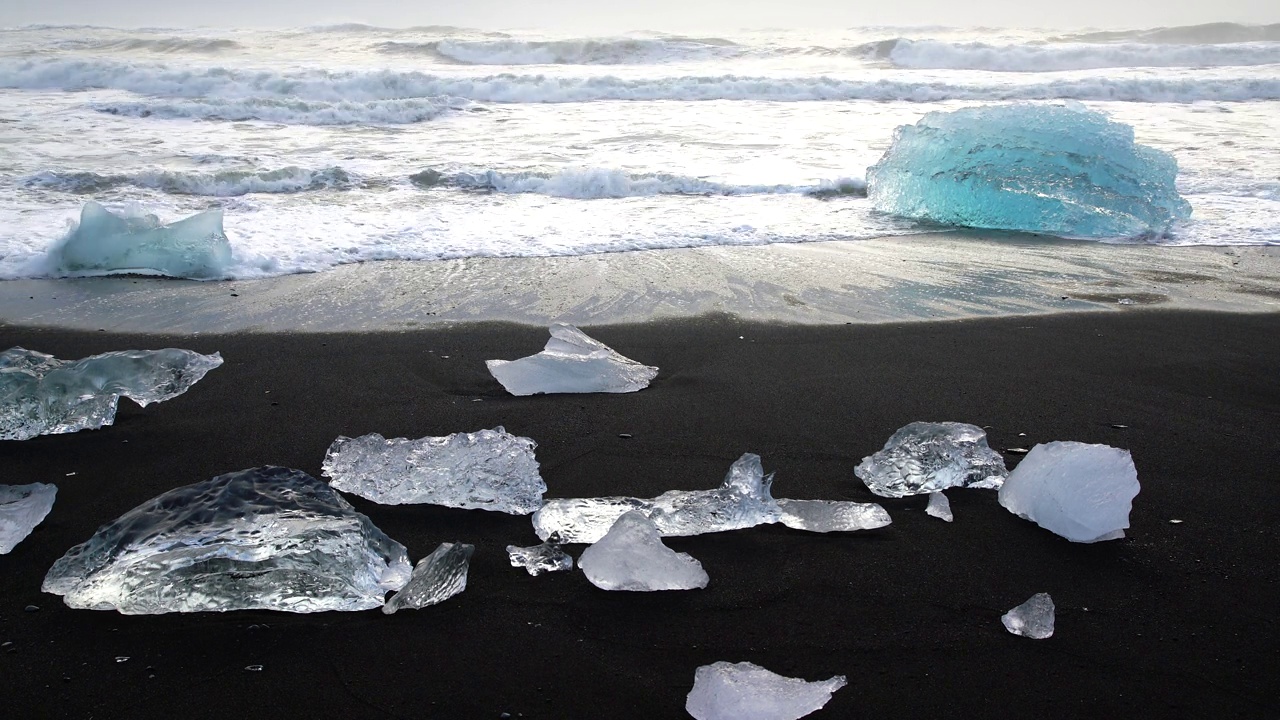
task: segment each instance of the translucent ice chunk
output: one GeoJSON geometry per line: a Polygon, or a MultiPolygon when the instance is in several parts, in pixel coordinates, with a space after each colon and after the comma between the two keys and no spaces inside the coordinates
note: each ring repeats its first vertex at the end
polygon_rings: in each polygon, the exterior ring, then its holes
{"type": "Polygon", "coordinates": [[[487,368],[509,393],[519,396],[547,393],[627,393],[644,389],[657,374],[658,368],[643,365],[625,357],[571,325],[556,324],[549,327],[551,338],[541,353],[511,361],[486,360],[487,368]]]}
{"type": "Polygon", "coordinates": [[[100,528],[89,540],[69,550],[47,573],[42,590],[61,596],[69,607],[117,611],[128,614],[264,609],[297,612],[366,610],[382,606],[385,591],[402,589],[411,575],[405,548],[386,536],[328,485],[300,471],[268,466],[230,473],[163,493],[100,528]]]}
{"type": "Polygon", "coordinates": [[[322,466],[324,476],[330,477],[332,486],[382,504],[426,503],[460,508],[488,510],[520,515],[532,513],[540,507],[546,487],[534,454],[535,442],[529,438],[511,435],[500,426],[490,430],[410,440],[402,438],[387,439],[376,433],[354,438],[338,437],[330,447],[322,466]]]}
{"type": "Polygon", "coordinates": [[[401,609],[418,609],[440,603],[464,591],[466,587],[470,559],[474,551],[474,545],[460,543],[442,543],[434,552],[418,561],[407,584],[387,601],[381,611],[386,614],[393,614],[401,609]]]}
{"type": "Polygon", "coordinates": [[[1074,542],[1089,543],[1125,537],[1123,530],[1128,527],[1132,501],[1141,489],[1130,452],[1105,445],[1074,442],[1051,442],[1034,446],[1009,476],[999,494],[999,502],[1010,511],[1074,542]]]}
{"type": "Polygon", "coordinates": [[[161,225],[156,216],[131,217],[113,214],[97,202],[90,201],[83,206],[80,222],[74,230],[49,250],[48,260],[51,271],[57,274],[97,274],[130,273],[201,279],[225,277],[232,263],[231,247],[223,229],[222,209],[213,209],[167,225],[161,225]]]}
{"type": "Polygon", "coordinates": [[[686,700],[686,711],[697,720],[796,720],[812,713],[826,705],[833,693],[848,684],[845,676],[837,676],[825,681],[809,682],[799,679],[782,676],[749,662],[731,663],[722,661],[696,669],[694,686],[686,700]]]}
{"type": "Polygon", "coordinates": [[[879,504],[839,501],[778,499],[777,504],[781,511],[780,521],[789,528],[817,532],[841,532],[873,529],[888,526],[892,522],[889,514],[879,504]]]}
{"type": "Polygon", "coordinates": [[[592,584],[604,590],[639,591],[683,590],[705,588],[709,580],[699,561],[684,553],[678,553],[663,544],[656,525],[641,512],[631,511],[620,516],[605,535],[584,551],[579,560],[580,568],[592,584]]]}
{"type": "Polygon", "coordinates": [[[867,170],[868,195],[877,211],[949,225],[1040,233],[1076,238],[1117,238],[1167,234],[1175,221],[1189,219],[1192,208],[1176,191],[1177,162],[1171,154],[1134,142],[1133,128],[1075,103],[1068,106],[1019,104],[968,108],[927,114],[914,125],[901,126],[895,131],[892,144],[878,163],[867,170]]]}
{"type": "Polygon", "coordinates": [[[950,487],[998,488],[1008,474],[1002,457],[988,447],[985,432],[977,426],[952,422],[913,422],[894,433],[881,451],[863,459],[854,472],[874,494],[889,497],[898,497],[935,492],[950,487]]]}
{"type": "Polygon", "coordinates": [[[110,425],[114,421],[119,397],[126,396],[142,406],[171,399],[185,392],[209,371],[223,364],[220,354],[205,355],[182,349],[138,350],[111,352],[74,361],[63,361],[46,354],[15,347],[0,353],[0,440],[26,440],[38,435],[68,433],[110,425]]]}
{"type": "Polygon", "coordinates": [[[7,554],[39,525],[50,511],[55,501],[57,487],[51,484],[34,483],[20,486],[0,485],[0,554],[7,554]]]}
{"type": "Polygon", "coordinates": [[[511,544],[506,547],[512,567],[523,567],[531,575],[535,576],[545,572],[553,572],[573,569],[574,559],[563,550],[558,537],[553,535],[548,541],[538,545],[529,547],[519,547],[511,544]]]}
{"type": "Polygon", "coordinates": [[[942,491],[930,493],[926,513],[931,516],[941,519],[947,522],[953,522],[953,514],[951,510],[949,500],[942,491]]]}
{"type": "Polygon", "coordinates": [[[1044,639],[1052,636],[1054,631],[1055,608],[1049,593],[1037,593],[1025,602],[1007,612],[1001,619],[1006,629],[1013,634],[1034,639],[1044,639]]]}

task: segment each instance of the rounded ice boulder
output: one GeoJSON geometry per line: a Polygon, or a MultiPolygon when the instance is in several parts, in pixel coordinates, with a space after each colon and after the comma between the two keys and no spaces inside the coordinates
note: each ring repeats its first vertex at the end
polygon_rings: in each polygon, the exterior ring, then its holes
{"type": "Polygon", "coordinates": [[[1058,441],[1036,445],[1010,474],[999,491],[999,502],[1008,510],[1074,542],[1088,543],[1121,538],[1128,527],[1132,501],[1140,490],[1136,469],[1129,451],[1105,445],[1058,441]]]}

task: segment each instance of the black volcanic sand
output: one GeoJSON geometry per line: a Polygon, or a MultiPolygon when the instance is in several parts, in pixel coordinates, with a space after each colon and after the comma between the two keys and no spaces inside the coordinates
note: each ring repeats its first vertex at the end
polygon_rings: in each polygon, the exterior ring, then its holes
{"type": "Polygon", "coordinates": [[[810,328],[754,324],[726,318],[588,329],[624,354],[662,369],[652,388],[630,395],[509,397],[486,372],[483,359],[520,357],[542,349],[546,329],[497,324],[387,334],[154,337],[0,328],[0,348],[16,344],[70,358],[116,349],[174,346],[222,352],[228,362],[180,398],[142,410],[124,401],[114,427],[0,445],[4,483],[53,482],[61,488],[53,512],[0,566],[0,671],[4,717],[139,718],[499,718],[679,718],[698,665],[745,659],[790,677],[850,677],[819,717],[1277,717],[1280,489],[1280,317],[1137,311],[920,324],[810,328]],[[776,525],[667,542],[701,560],[712,581],[703,591],[636,593],[598,591],[578,571],[532,577],[508,564],[505,545],[536,543],[528,518],[424,506],[381,507],[352,497],[353,504],[419,559],[444,540],[476,544],[468,589],[440,606],[388,616],[376,611],[298,615],[257,611],[144,617],[71,609],[39,588],[48,566],[101,525],[164,490],[263,463],[296,467],[318,476],[326,447],[341,433],[415,437],[494,427],[533,437],[552,498],[715,487],[742,452],[758,452],[776,476],[775,496],[876,501],[852,472],[900,426],[921,418],[984,424],[998,450],[1065,438],[1131,448],[1142,483],[1127,540],[1091,545],[1073,544],[1003,510],[991,491],[952,491],[953,525],[924,515],[925,497],[881,501],[895,521],[880,532],[812,535],[776,525]],[[1037,592],[1050,592],[1058,608],[1056,635],[1042,642],[1009,635],[999,616],[1037,592]]]}

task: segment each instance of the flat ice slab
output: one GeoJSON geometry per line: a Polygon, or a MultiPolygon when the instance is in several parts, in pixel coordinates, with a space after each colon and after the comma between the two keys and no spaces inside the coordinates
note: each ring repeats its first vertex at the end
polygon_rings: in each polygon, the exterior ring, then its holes
{"type": "Polygon", "coordinates": [[[55,502],[57,487],[51,484],[34,483],[25,485],[0,485],[0,554],[7,554],[39,525],[51,510],[55,502]]]}
{"type": "Polygon", "coordinates": [[[184,393],[210,371],[224,363],[219,353],[204,355],[188,350],[174,349],[117,351],[92,356],[76,361],[64,361],[47,354],[14,347],[0,353],[0,440],[25,440],[39,435],[67,433],[113,424],[119,398],[125,396],[144,407],[151,403],[165,401],[184,393]]]}
{"type": "Polygon", "coordinates": [[[519,396],[559,393],[627,393],[645,389],[658,372],[658,368],[644,365],[625,357],[571,325],[555,324],[549,328],[552,337],[540,353],[513,361],[489,360],[485,362],[491,373],[509,393],[519,396]]]}
{"type": "Polygon", "coordinates": [[[825,681],[810,682],[800,679],[785,677],[748,662],[732,663],[721,661],[697,669],[693,688],[687,697],[686,710],[695,720],[796,720],[823,708],[833,693],[848,684],[845,676],[837,676],[825,681]]]}
{"type": "Polygon", "coordinates": [[[709,579],[700,562],[685,553],[678,553],[663,544],[656,525],[642,513],[633,511],[622,514],[603,537],[585,550],[579,560],[579,566],[592,584],[604,590],[633,591],[651,591],[701,589],[707,586],[709,579]]]}
{"type": "Polygon", "coordinates": [[[913,422],[896,431],[886,443],[883,449],[868,457],[855,469],[855,473],[873,493],[887,497],[902,497],[910,495],[931,493],[951,487],[998,488],[1008,474],[1002,456],[988,447],[985,431],[974,425],[952,422],[913,422]]]}
{"type": "Polygon", "coordinates": [[[388,600],[381,610],[386,614],[393,614],[401,609],[418,609],[440,603],[464,591],[466,587],[470,560],[474,551],[474,545],[460,543],[442,543],[434,552],[418,561],[407,584],[388,600]]]}
{"type": "Polygon", "coordinates": [[[1034,639],[1045,639],[1054,635],[1055,607],[1049,593],[1037,593],[1025,602],[1011,610],[1001,617],[1002,623],[1010,633],[1034,639]]]}
{"type": "Polygon", "coordinates": [[[386,536],[328,485],[298,470],[268,466],[230,473],[163,493],[98,529],[89,540],[71,549],[47,572],[42,590],[60,596],[72,608],[112,610],[131,615],[255,609],[301,612],[366,610],[383,606],[385,591],[401,589],[409,580],[411,572],[404,547],[386,536]]]}
{"type": "Polygon", "coordinates": [[[926,513],[930,516],[949,522],[953,522],[953,514],[950,505],[949,500],[942,491],[930,493],[926,513]]]}
{"type": "Polygon", "coordinates": [[[1051,442],[1034,446],[1009,476],[999,493],[999,502],[1011,512],[1074,542],[1088,543],[1123,538],[1134,498],[1141,489],[1130,452],[1105,445],[1074,442],[1051,442]]]}
{"type": "Polygon", "coordinates": [[[459,508],[488,510],[520,515],[529,514],[541,507],[546,489],[534,453],[536,443],[530,438],[511,435],[498,425],[495,429],[410,440],[402,438],[387,439],[376,433],[354,438],[339,436],[330,447],[322,465],[323,473],[334,487],[382,504],[426,503],[459,508]]]}
{"type": "Polygon", "coordinates": [[[569,570],[573,568],[574,564],[573,558],[563,549],[557,537],[553,536],[546,542],[535,546],[521,547],[514,545],[508,545],[506,549],[512,566],[524,568],[530,575],[536,576],[542,573],[569,570]]]}
{"type": "Polygon", "coordinates": [[[790,528],[822,533],[833,532],[844,532],[875,529],[891,524],[891,517],[879,504],[844,501],[777,499],[777,504],[781,511],[780,522],[790,528]]]}
{"type": "Polygon", "coordinates": [[[137,216],[117,215],[91,200],[83,206],[79,223],[73,231],[49,249],[47,261],[50,273],[57,275],[95,275],[127,273],[201,279],[225,277],[232,263],[232,249],[223,229],[222,209],[213,209],[167,225],[162,225],[155,215],[137,216]]]}

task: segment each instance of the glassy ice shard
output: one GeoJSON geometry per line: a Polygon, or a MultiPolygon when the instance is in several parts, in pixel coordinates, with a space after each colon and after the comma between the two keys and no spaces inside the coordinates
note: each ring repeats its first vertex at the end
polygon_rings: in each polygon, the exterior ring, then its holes
{"type": "Polygon", "coordinates": [[[798,720],[824,707],[834,693],[848,683],[844,676],[837,676],[825,681],[808,682],[804,680],[782,676],[749,662],[731,663],[721,661],[697,669],[693,688],[687,697],[686,710],[695,720],[798,720]]]}
{"type": "Polygon", "coordinates": [[[790,528],[815,532],[843,532],[873,529],[888,526],[892,522],[889,514],[879,504],[842,501],[777,499],[777,504],[781,511],[780,522],[790,528]]]}
{"type": "Polygon", "coordinates": [[[1002,623],[1010,633],[1034,639],[1044,639],[1052,636],[1054,631],[1055,607],[1049,593],[1037,593],[1024,603],[1012,609],[1002,616],[1002,623]]]}
{"type": "Polygon", "coordinates": [[[553,535],[548,541],[538,545],[529,547],[520,547],[512,544],[506,547],[512,567],[523,567],[531,575],[536,576],[542,573],[569,570],[573,568],[574,562],[572,557],[562,549],[558,536],[553,535]]]}
{"type": "Polygon", "coordinates": [[[63,361],[43,353],[15,347],[0,353],[0,440],[25,440],[39,435],[67,433],[113,424],[120,396],[127,397],[142,406],[171,399],[185,392],[209,371],[223,364],[220,354],[204,355],[188,350],[175,349],[118,351],[96,355],[76,361],[63,361]]]}
{"type": "Polygon", "coordinates": [[[1002,456],[988,447],[985,432],[977,426],[953,422],[913,422],[894,433],[881,451],[863,459],[854,472],[874,494],[889,497],[899,497],[936,492],[949,487],[998,488],[1008,474],[1002,456]]]}
{"type": "Polygon", "coordinates": [[[411,572],[404,547],[386,536],[328,485],[298,470],[269,466],[234,472],[165,492],[98,529],[89,540],[69,550],[46,574],[43,591],[63,596],[68,607],[136,614],[260,609],[301,612],[366,610],[383,606],[385,591],[403,588],[411,572]]]}
{"type": "Polygon", "coordinates": [[[56,274],[92,275],[128,273],[199,279],[225,277],[232,264],[232,250],[224,231],[222,209],[213,209],[167,225],[162,225],[155,215],[136,217],[114,214],[95,201],[85,203],[78,226],[49,250],[48,261],[51,271],[56,274]]]}
{"type": "Polygon", "coordinates": [[[1009,476],[999,494],[999,503],[1015,514],[1074,542],[1088,543],[1123,538],[1134,498],[1141,489],[1130,452],[1105,445],[1074,442],[1051,442],[1034,446],[1009,476]]]}
{"type": "Polygon", "coordinates": [[[34,483],[26,485],[0,485],[0,554],[7,554],[39,525],[50,511],[55,501],[57,487],[51,484],[34,483]]]}
{"type": "Polygon", "coordinates": [[[953,514],[951,510],[949,500],[942,491],[930,493],[927,507],[926,508],[926,514],[943,520],[947,522],[953,522],[953,514]]]}
{"type": "Polygon", "coordinates": [[[500,425],[495,429],[410,440],[402,438],[387,439],[376,433],[354,438],[338,437],[330,447],[322,466],[333,487],[382,504],[423,503],[470,509],[481,509],[519,515],[531,513],[541,507],[546,489],[534,454],[535,442],[529,438],[510,435],[500,425]]]}
{"type": "Polygon", "coordinates": [[[381,611],[386,614],[393,614],[401,609],[418,609],[440,603],[464,591],[466,587],[470,560],[474,551],[474,545],[460,543],[442,543],[434,552],[418,561],[407,584],[387,601],[381,611]]]}
{"type": "Polygon", "coordinates": [[[541,353],[512,361],[486,360],[488,369],[510,394],[520,396],[548,393],[627,393],[644,389],[657,374],[658,368],[643,365],[625,357],[571,325],[554,324],[549,329],[552,336],[541,353]]]}
{"type": "Polygon", "coordinates": [[[698,561],[685,553],[678,553],[663,544],[657,526],[641,512],[631,511],[620,516],[605,535],[585,550],[579,559],[579,566],[592,584],[604,590],[637,591],[685,590],[705,588],[710,579],[698,561]]]}

